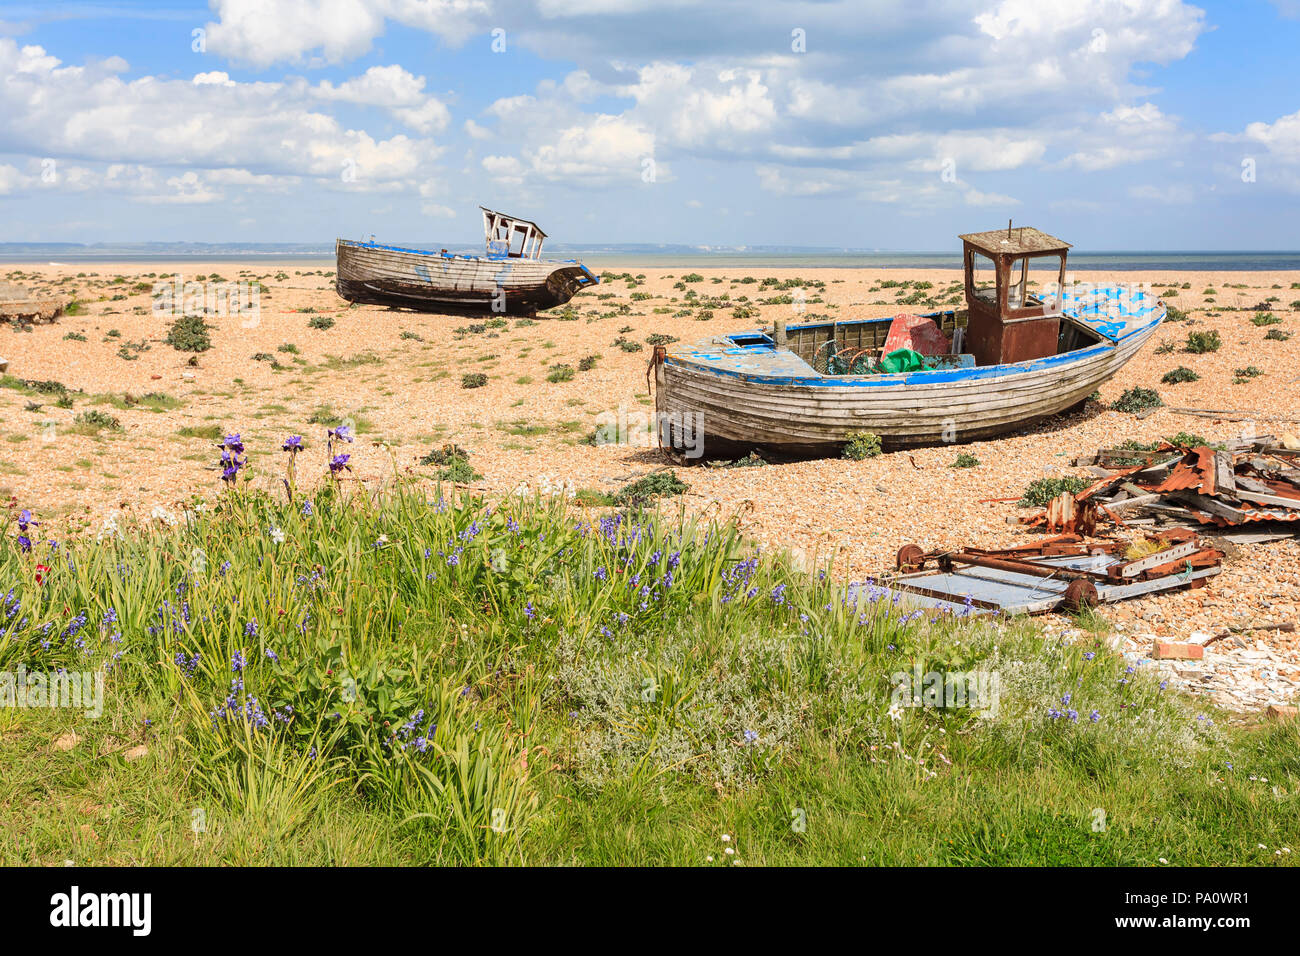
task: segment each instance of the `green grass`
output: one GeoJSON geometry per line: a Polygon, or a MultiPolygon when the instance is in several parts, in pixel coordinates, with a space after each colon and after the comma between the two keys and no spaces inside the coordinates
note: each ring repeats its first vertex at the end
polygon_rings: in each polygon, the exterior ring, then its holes
{"type": "MultiPolygon", "coordinates": [[[[95,525],[24,554],[7,533],[0,543],[0,671],[110,666],[99,720],[74,709],[0,709],[0,824],[6,831],[0,862],[35,864],[555,864],[902,864],[1239,864],[1276,862],[1255,845],[1282,846],[1300,832],[1300,736],[1297,725],[1230,729],[1088,637],[1074,644],[1045,636],[1031,622],[915,617],[866,591],[856,607],[846,601],[827,562],[801,572],[782,553],[756,553],[731,521],[695,522],[663,504],[659,513],[622,514],[560,497],[493,499],[400,482],[374,495],[327,485],[306,504],[239,489],[176,524],[121,518],[117,536],[95,525]],[[899,677],[918,672],[999,674],[998,711],[936,706],[890,708],[899,677]],[[52,566],[43,586],[33,581],[36,561],[52,566]],[[50,746],[75,731],[71,749],[50,746]]],[[[322,466],[299,455],[298,474],[322,466]]]]}
{"type": "Polygon", "coordinates": [[[183,426],[176,432],[179,436],[187,438],[196,438],[214,441],[218,441],[224,436],[219,425],[212,424],[197,426],[183,426]]]}

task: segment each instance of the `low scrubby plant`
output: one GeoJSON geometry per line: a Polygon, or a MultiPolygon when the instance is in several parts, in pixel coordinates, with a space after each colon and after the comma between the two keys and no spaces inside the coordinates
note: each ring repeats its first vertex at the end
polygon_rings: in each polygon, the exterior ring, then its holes
{"type": "Polygon", "coordinates": [[[209,350],[212,346],[209,331],[212,327],[199,315],[183,315],[176,318],[169,328],[165,341],[178,351],[199,353],[209,350]]]}
{"type": "Polygon", "coordinates": [[[488,376],[484,373],[478,373],[467,373],[462,375],[461,386],[464,389],[471,389],[483,387],[488,383],[488,376]]]}
{"type": "Polygon", "coordinates": [[[1137,386],[1125,390],[1117,400],[1111,406],[1114,410],[1131,413],[1138,413],[1165,405],[1163,400],[1155,390],[1137,386]]]}
{"type": "Polygon", "coordinates": [[[658,498],[678,496],[686,492],[690,487],[671,470],[665,470],[652,473],[629,483],[619,490],[613,497],[613,502],[620,506],[640,506],[658,498]]]}
{"type": "Polygon", "coordinates": [[[1051,501],[1064,493],[1075,494],[1087,487],[1090,483],[1088,479],[1074,476],[1055,477],[1036,479],[1027,486],[1019,502],[1021,507],[1044,507],[1051,501]]]}
{"type": "Polygon", "coordinates": [[[879,436],[871,432],[864,431],[850,433],[842,450],[842,457],[849,460],[863,460],[880,455],[882,451],[882,442],[879,436]]]}
{"type": "Polygon", "coordinates": [[[1217,330],[1205,330],[1189,332],[1185,346],[1185,350],[1190,353],[1201,354],[1217,351],[1222,345],[1222,338],[1217,330]]]}
{"type": "Polygon", "coordinates": [[[1161,382],[1167,384],[1177,384],[1187,382],[1193,382],[1200,379],[1200,375],[1193,370],[1183,366],[1180,366],[1165,373],[1162,377],[1161,382]]]}

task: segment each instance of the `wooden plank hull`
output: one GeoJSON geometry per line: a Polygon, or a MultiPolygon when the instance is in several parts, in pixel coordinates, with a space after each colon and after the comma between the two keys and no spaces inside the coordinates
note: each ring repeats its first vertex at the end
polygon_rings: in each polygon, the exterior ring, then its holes
{"type": "Polygon", "coordinates": [[[577,291],[599,280],[580,263],[521,258],[456,256],[339,240],[336,244],[337,269],[335,290],[345,300],[433,312],[528,315],[567,303],[577,291]]]}
{"type": "Polygon", "coordinates": [[[975,441],[999,435],[1061,412],[1079,404],[1120,369],[1154,333],[1164,313],[1116,342],[1105,342],[1062,355],[1007,366],[883,375],[797,379],[729,372],[718,365],[669,351],[656,371],[656,405],[663,421],[702,428],[708,450],[758,447],[794,454],[819,451],[844,442],[850,432],[867,431],[878,434],[889,448],[975,441]]]}

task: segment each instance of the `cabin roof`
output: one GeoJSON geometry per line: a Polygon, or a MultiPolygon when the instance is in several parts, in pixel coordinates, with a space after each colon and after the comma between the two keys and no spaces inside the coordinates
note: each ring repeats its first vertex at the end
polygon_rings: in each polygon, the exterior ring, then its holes
{"type": "Polygon", "coordinates": [[[1066,251],[1072,245],[1033,227],[1024,226],[960,235],[959,238],[972,247],[991,255],[1022,255],[1066,251]]]}
{"type": "Polygon", "coordinates": [[[537,233],[541,238],[546,238],[547,234],[534,222],[507,214],[492,210],[480,205],[479,207],[482,211],[490,216],[508,223],[512,226],[516,226],[529,227],[537,233]]]}

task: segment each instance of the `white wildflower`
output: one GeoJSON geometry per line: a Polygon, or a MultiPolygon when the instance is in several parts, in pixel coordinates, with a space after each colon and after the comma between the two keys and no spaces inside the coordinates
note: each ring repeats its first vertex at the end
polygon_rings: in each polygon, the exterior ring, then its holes
{"type": "Polygon", "coordinates": [[[171,527],[175,527],[178,523],[178,518],[171,512],[163,506],[159,505],[153,508],[151,512],[151,518],[156,521],[160,521],[165,524],[171,527]]]}
{"type": "Polygon", "coordinates": [[[285,543],[285,534],[280,528],[272,526],[269,531],[269,535],[277,545],[285,543]]]}

